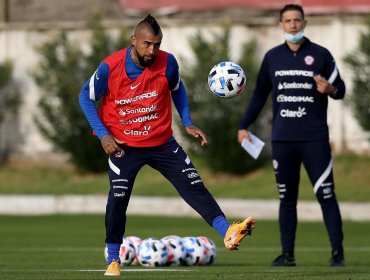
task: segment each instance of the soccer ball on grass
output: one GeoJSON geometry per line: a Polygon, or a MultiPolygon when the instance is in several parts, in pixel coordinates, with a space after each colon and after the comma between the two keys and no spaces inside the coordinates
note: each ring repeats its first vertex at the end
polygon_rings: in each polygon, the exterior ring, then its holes
{"type": "Polygon", "coordinates": [[[206,249],[205,252],[205,256],[201,262],[200,261],[199,265],[211,265],[214,263],[217,253],[217,249],[216,245],[213,240],[205,236],[198,236],[198,240],[204,245],[206,249]]]}
{"type": "Polygon", "coordinates": [[[166,246],[161,240],[153,238],[148,238],[143,240],[141,244],[139,245],[138,258],[139,262],[142,266],[153,267],[163,266],[166,265],[168,256],[167,248],[166,246]]]}
{"type": "Polygon", "coordinates": [[[185,248],[185,253],[186,251],[184,265],[190,266],[195,265],[202,265],[203,261],[206,256],[206,248],[204,244],[197,239],[199,238],[192,236],[182,237],[182,242],[185,248]]]}
{"type": "Polygon", "coordinates": [[[183,246],[181,237],[180,237],[174,235],[170,236],[162,237],[161,241],[166,244],[168,253],[168,256],[166,265],[169,266],[173,266],[180,265],[185,263],[185,255],[186,257],[185,247],[183,246]]]}
{"type": "Polygon", "coordinates": [[[134,236],[127,236],[126,239],[128,239],[133,245],[135,249],[135,256],[133,262],[132,261],[131,265],[137,265],[139,264],[138,257],[138,250],[141,243],[142,243],[142,239],[140,237],[134,236]]]}

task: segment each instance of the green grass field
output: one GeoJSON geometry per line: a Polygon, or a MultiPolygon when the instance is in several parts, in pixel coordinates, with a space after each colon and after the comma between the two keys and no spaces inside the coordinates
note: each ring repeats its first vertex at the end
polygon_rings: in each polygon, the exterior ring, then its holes
{"type": "MultiPolygon", "coordinates": [[[[53,194],[57,195],[70,194],[107,194],[109,186],[106,174],[95,174],[82,175],[75,172],[72,167],[49,165],[39,166],[26,163],[22,165],[8,165],[0,167],[0,194],[53,194]]],[[[274,176],[270,161],[261,168],[245,176],[234,176],[211,172],[199,164],[198,170],[207,187],[216,198],[239,198],[278,199],[274,176]]],[[[369,168],[370,164],[370,156],[341,155],[334,158],[334,171],[336,186],[336,194],[340,201],[370,201],[370,190],[369,186],[370,178],[369,168]]],[[[140,172],[135,183],[133,195],[178,196],[173,187],[156,171],[145,166],[140,172]]],[[[315,200],[311,185],[302,167],[300,191],[300,199],[315,200]]]]}
{"type": "MultiPolygon", "coordinates": [[[[129,216],[126,235],[138,235],[142,238],[151,237],[161,237],[171,234],[183,236],[193,236],[204,235],[214,239],[218,248],[215,264],[211,266],[184,266],[154,269],[145,269],[139,266],[125,267],[120,279],[230,279],[333,279],[370,279],[370,223],[344,222],[345,243],[347,267],[333,268],[327,266],[330,253],[328,240],[323,223],[299,223],[296,244],[296,253],[297,267],[281,268],[270,268],[269,264],[280,251],[277,221],[257,221],[257,226],[253,236],[245,239],[239,251],[230,252],[223,248],[221,237],[201,219],[129,216]]],[[[103,253],[104,243],[104,217],[100,215],[60,215],[56,216],[0,216],[0,280],[25,279],[29,280],[56,279],[108,279],[103,276],[105,265],[103,253]]]]}

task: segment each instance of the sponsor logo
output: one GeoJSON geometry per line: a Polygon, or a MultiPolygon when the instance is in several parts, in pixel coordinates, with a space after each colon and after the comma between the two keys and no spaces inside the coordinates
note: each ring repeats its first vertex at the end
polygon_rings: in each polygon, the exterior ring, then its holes
{"type": "Polygon", "coordinates": [[[189,174],[186,176],[189,178],[194,178],[199,177],[199,174],[195,172],[193,172],[189,174]]]}
{"type": "Polygon", "coordinates": [[[119,158],[123,157],[125,154],[124,150],[122,150],[120,151],[115,153],[114,156],[114,157],[119,158]]]}
{"type": "Polygon", "coordinates": [[[125,99],[115,100],[115,104],[120,105],[124,105],[132,103],[145,99],[149,99],[155,97],[159,96],[158,95],[156,91],[152,91],[152,92],[145,93],[135,96],[131,98],[125,99]]]}
{"type": "Polygon", "coordinates": [[[280,93],[277,97],[277,102],[289,102],[293,103],[297,102],[314,103],[314,97],[310,96],[288,96],[281,94],[280,93]]]}
{"type": "Polygon", "coordinates": [[[125,196],[125,192],[120,192],[122,193],[114,193],[114,197],[124,197],[125,196]]]}
{"type": "Polygon", "coordinates": [[[196,181],[192,181],[191,184],[192,185],[202,182],[202,180],[194,180],[196,181]]]}
{"type": "Polygon", "coordinates": [[[282,76],[282,77],[287,76],[297,76],[312,77],[314,76],[314,72],[313,71],[299,70],[278,70],[280,71],[275,71],[275,77],[282,76]]]}
{"type": "Polygon", "coordinates": [[[130,89],[133,90],[138,87],[141,83],[138,84],[134,86],[132,85],[131,84],[130,89]]]}
{"type": "Polygon", "coordinates": [[[96,70],[95,75],[96,80],[99,80],[100,78],[98,75],[98,70],[96,70]]]}
{"type": "Polygon", "coordinates": [[[128,130],[130,129],[123,130],[123,132],[125,135],[138,136],[147,136],[150,132],[151,126],[144,126],[144,129],[142,130],[128,130]]]}
{"type": "Polygon", "coordinates": [[[280,115],[281,117],[286,118],[301,118],[305,115],[307,114],[305,110],[307,109],[299,107],[298,110],[293,110],[285,109],[281,110],[280,115]]]}
{"type": "Polygon", "coordinates": [[[176,150],[173,151],[173,153],[177,153],[179,148],[177,146],[176,150]]]}
{"type": "Polygon", "coordinates": [[[307,66],[308,65],[312,65],[314,63],[314,59],[311,55],[307,55],[304,59],[304,60],[307,66]]]}
{"type": "Polygon", "coordinates": [[[128,182],[128,180],[126,179],[115,179],[111,181],[113,182],[111,183],[118,182],[128,182]]]}
{"type": "Polygon", "coordinates": [[[113,185],[113,189],[128,189],[128,187],[126,186],[113,185]]]}
{"type": "Polygon", "coordinates": [[[323,188],[323,194],[327,195],[330,194],[331,194],[332,191],[331,188],[327,187],[328,188],[323,188]]]}
{"type": "Polygon", "coordinates": [[[189,171],[195,171],[195,168],[185,168],[187,169],[183,169],[182,172],[183,173],[189,171]]]}
{"type": "Polygon", "coordinates": [[[157,119],[159,118],[158,113],[155,113],[153,114],[142,116],[128,120],[120,120],[120,123],[125,124],[141,123],[152,120],[157,119]]]}
{"type": "Polygon", "coordinates": [[[309,83],[300,83],[292,82],[294,83],[283,82],[285,83],[280,83],[278,84],[278,88],[279,90],[288,89],[309,89],[309,90],[313,88],[313,84],[309,83]]]}
{"type": "Polygon", "coordinates": [[[119,111],[119,115],[124,116],[131,114],[140,113],[149,113],[155,111],[157,108],[157,104],[154,104],[149,107],[143,107],[132,109],[128,109],[124,110],[120,109],[119,111]]]}

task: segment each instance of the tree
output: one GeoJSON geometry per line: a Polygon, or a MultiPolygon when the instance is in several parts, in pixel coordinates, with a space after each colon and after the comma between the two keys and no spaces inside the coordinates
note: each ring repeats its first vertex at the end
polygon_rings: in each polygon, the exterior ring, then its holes
{"type": "MultiPolygon", "coordinates": [[[[197,149],[191,146],[189,151],[201,155],[207,166],[214,171],[218,171],[239,174],[253,169],[262,163],[260,161],[256,161],[247,155],[237,142],[237,126],[244,112],[252,91],[256,77],[258,68],[256,58],[256,52],[257,44],[255,40],[250,41],[243,46],[241,56],[239,61],[234,61],[244,69],[247,79],[247,83],[245,91],[240,95],[231,99],[227,99],[219,98],[210,93],[207,82],[207,77],[211,68],[221,61],[231,60],[229,47],[230,43],[230,28],[226,27],[219,33],[215,33],[211,41],[207,41],[203,35],[199,32],[190,39],[190,44],[195,57],[195,62],[184,61],[184,72],[182,76],[187,88],[189,104],[192,111],[192,118],[194,123],[204,130],[208,137],[209,143],[205,149],[197,149]]],[[[253,131],[258,134],[261,129],[261,124],[259,120],[253,127],[253,131]]]]}
{"type": "Polygon", "coordinates": [[[100,61],[113,52],[129,44],[125,29],[121,30],[119,37],[115,39],[107,33],[102,24],[99,15],[89,21],[88,27],[91,32],[90,44],[91,48],[90,52],[86,54],[68,38],[67,30],[59,32],[51,40],[40,46],[38,50],[41,56],[41,62],[39,68],[34,72],[33,76],[36,82],[43,91],[39,103],[40,115],[35,116],[35,121],[42,134],[54,144],[57,149],[70,154],[72,163],[81,171],[100,172],[106,169],[106,157],[97,138],[92,136],[91,128],[80,108],[78,101],[78,95],[83,85],[96,69],[100,61]],[[125,42],[123,38],[127,38],[125,42]]]}
{"type": "Polygon", "coordinates": [[[367,31],[361,34],[358,49],[353,53],[349,54],[345,57],[345,61],[350,67],[353,73],[353,92],[349,98],[351,105],[353,106],[355,115],[363,129],[370,132],[370,15],[367,19],[367,31]]]}
{"type": "Polygon", "coordinates": [[[18,119],[18,112],[21,101],[20,95],[16,84],[12,77],[13,70],[13,66],[10,61],[6,61],[2,64],[0,64],[0,138],[0,164],[4,163],[14,147],[15,147],[15,143],[19,143],[19,140],[15,142],[13,138],[18,138],[18,127],[17,123],[18,119]]]}

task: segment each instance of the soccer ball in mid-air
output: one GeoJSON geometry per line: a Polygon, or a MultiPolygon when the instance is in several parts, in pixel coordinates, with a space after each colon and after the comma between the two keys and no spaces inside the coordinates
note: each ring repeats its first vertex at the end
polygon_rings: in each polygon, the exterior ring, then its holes
{"type": "Polygon", "coordinates": [[[216,245],[213,240],[205,236],[198,236],[198,240],[202,243],[203,243],[206,249],[205,252],[205,256],[202,261],[199,265],[210,265],[214,263],[216,256],[217,252],[217,248],[216,245]]]}
{"type": "Polygon", "coordinates": [[[162,242],[166,244],[168,253],[168,256],[166,265],[168,266],[172,266],[184,264],[185,260],[186,253],[185,251],[185,247],[183,246],[181,237],[175,236],[176,235],[171,235],[161,238],[162,242]]]}
{"type": "Polygon", "coordinates": [[[182,242],[185,248],[186,255],[185,256],[185,260],[184,264],[189,266],[194,265],[201,265],[203,262],[203,258],[204,260],[206,252],[206,248],[203,243],[199,241],[197,237],[189,236],[187,237],[182,238],[182,242]]]}
{"type": "Polygon", "coordinates": [[[148,238],[143,240],[141,244],[139,246],[138,257],[139,263],[143,266],[153,267],[162,266],[166,265],[168,256],[167,248],[166,246],[161,240],[153,238],[148,238]]]}
{"type": "Polygon", "coordinates": [[[216,96],[226,98],[231,98],[236,96],[240,94],[243,90],[246,84],[246,77],[244,72],[242,68],[237,64],[233,62],[227,61],[223,61],[214,66],[211,70],[208,77],[208,84],[210,89],[216,96]]]}

